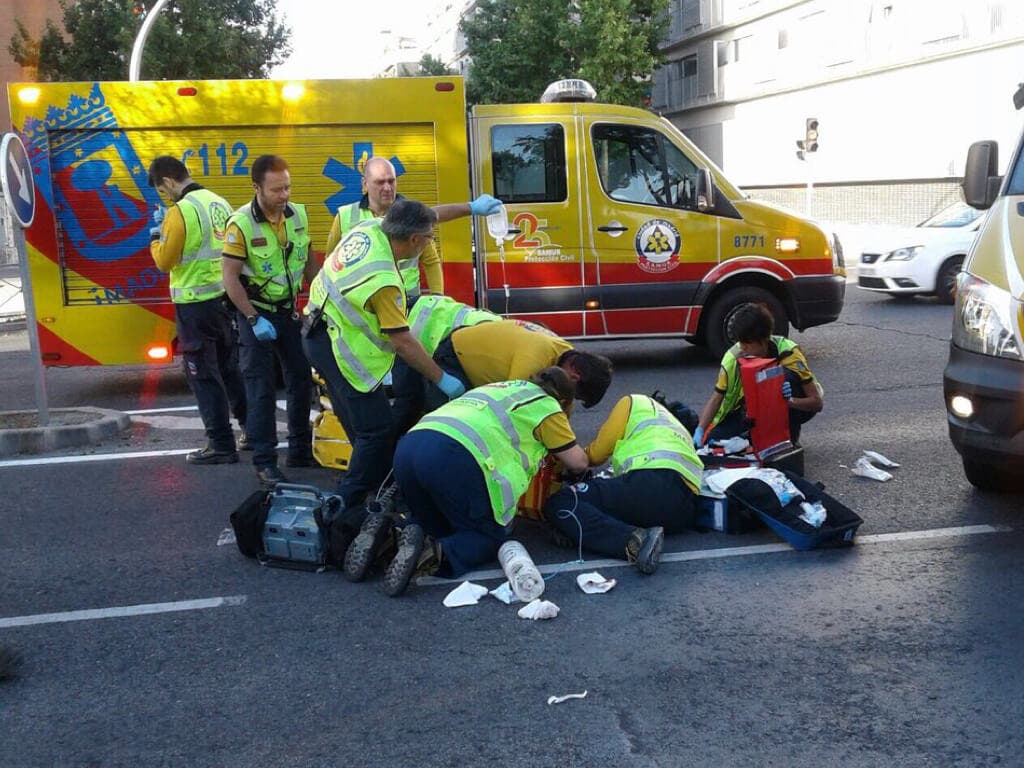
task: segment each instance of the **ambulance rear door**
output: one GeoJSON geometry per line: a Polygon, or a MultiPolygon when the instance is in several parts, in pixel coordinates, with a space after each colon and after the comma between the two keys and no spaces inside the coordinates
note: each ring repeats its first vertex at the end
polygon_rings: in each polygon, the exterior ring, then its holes
{"type": "Polygon", "coordinates": [[[596,270],[583,264],[583,243],[579,121],[572,105],[485,105],[474,108],[470,129],[474,164],[474,193],[491,193],[505,203],[511,229],[500,249],[481,221],[476,228],[477,280],[482,305],[499,314],[542,323],[562,336],[577,337],[589,334],[585,303],[596,300],[596,270]]]}
{"type": "Polygon", "coordinates": [[[691,311],[702,279],[720,260],[718,217],[697,211],[697,164],[655,124],[625,114],[617,115],[613,106],[597,105],[583,120],[586,153],[584,171],[587,204],[584,210],[585,258],[596,263],[603,333],[611,335],[694,335],[699,312],[691,311]]]}

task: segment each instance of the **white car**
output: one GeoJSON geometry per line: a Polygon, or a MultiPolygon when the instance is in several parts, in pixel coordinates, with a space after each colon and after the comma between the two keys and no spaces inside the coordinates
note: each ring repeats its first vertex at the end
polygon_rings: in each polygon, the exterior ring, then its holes
{"type": "Polygon", "coordinates": [[[981,224],[983,213],[958,201],[916,227],[895,230],[876,235],[862,251],[858,267],[858,286],[863,289],[897,295],[935,295],[941,303],[953,303],[953,291],[957,274],[981,224]]]}

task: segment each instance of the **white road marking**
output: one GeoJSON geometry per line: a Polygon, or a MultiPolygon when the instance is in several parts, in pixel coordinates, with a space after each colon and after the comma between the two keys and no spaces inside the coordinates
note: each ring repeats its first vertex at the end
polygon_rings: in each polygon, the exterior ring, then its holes
{"type": "MultiPolygon", "coordinates": [[[[857,547],[888,542],[960,537],[1012,531],[1010,526],[975,525],[967,526],[856,536],[857,547]]],[[[729,558],[779,552],[796,552],[791,546],[785,543],[768,544],[665,553],[660,558],[660,563],[729,558]]],[[[622,559],[596,559],[583,562],[571,561],[565,563],[538,565],[538,570],[543,574],[624,567],[631,565],[622,559]]],[[[478,581],[498,579],[505,580],[507,576],[499,569],[469,572],[454,580],[428,576],[418,578],[417,584],[427,586],[431,585],[450,584],[467,580],[478,581]]]]}
{"type": "Polygon", "coordinates": [[[149,409],[122,411],[129,415],[138,415],[164,413],[190,411],[196,411],[198,410],[197,406],[185,406],[181,407],[172,407],[149,409]]]}
{"type": "Polygon", "coordinates": [[[229,606],[238,606],[244,604],[248,598],[244,595],[191,600],[167,603],[145,604],[22,616],[5,618],[0,618],[0,629],[23,626],[135,616],[206,609],[229,606]]]}
{"type": "MultiPolygon", "coordinates": [[[[180,449],[173,449],[154,451],[126,452],[103,454],[62,456],[30,459],[16,459],[0,461],[0,469],[31,466],[114,461],[126,459],[138,459],[184,455],[193,451],[196,447],[180,449]]],[[[278,442],[277,449],[287,448],[287,443],[278,442]]]]}

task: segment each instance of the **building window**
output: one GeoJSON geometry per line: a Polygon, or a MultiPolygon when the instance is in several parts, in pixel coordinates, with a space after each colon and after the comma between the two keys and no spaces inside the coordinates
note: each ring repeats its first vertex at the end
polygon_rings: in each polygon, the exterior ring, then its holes
{"type": "Polygon", "coordinates": [[[716,41],[716,57],[718,66],[723,66],[731,62],[732,50],[732,41],[716,41]]]}
{"type": "Polygon", "coordinates": [[[697,77],[698,69],[696,54],[684,57],[681,61],[682,75],[682,103],[687,104],[696,99],[697,93],[697,77]]]}
{"type": "Polygon", "coordinates": [[[491,130],[493,187],[495,196],[507,203],[561,202],[567,199],[567,171],[564,130],[560,124],[540,124],[536,125],[495,125],[491,130]]]}
{"type": "Polygon", "coordinates": [[[788,30],[783,28],[778,30],[778,42],[777,46],[780,50],[784,49],[788,47],[788,30]]]}

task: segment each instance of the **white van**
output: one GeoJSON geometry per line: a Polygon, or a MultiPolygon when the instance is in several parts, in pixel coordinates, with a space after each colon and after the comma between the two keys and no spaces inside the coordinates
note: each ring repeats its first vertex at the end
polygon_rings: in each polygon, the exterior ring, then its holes
{"type": "MultiPolygon", "coordinates": [[[[1024,487],[1024,330],[1024,139],[1022,135],[1004,178],[998,177],[998,148],[995,141],[976,142],[969,149],[964,181],[965,200],[975,208],[989,210],[958,279],[949,359],[944,374],[944,391],[950,438],[961,457],[968,481],[982,490],[1003,490],[1024,487]]],[[[1024,105],[1024,84],[1013,97],[1018,110],[1024,105]]]]}

